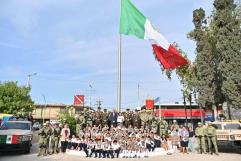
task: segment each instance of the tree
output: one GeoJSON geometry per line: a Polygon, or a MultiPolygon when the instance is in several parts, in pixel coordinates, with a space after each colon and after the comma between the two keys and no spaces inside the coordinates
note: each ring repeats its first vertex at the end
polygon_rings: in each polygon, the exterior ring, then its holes
{"type": "Polygon", "coordinates": [[[18,87],[17,82],[7,82],[1,83],[0,81],[0,113],[16,114],[21,111],[22,112],[32,112],[34,103],[31,98],[29,94],[29,93],[31,89],[28,87],[23,86],[19,86],[18,87]]]}
{"type": "Polygon", "coordinates": [[[210,25],[213,31],[214,36],[216,40],[216,49],[218,56],[219,54],[218,61],[219,61],[218,68],[221,74],[222,83],[222,87],[221,89],[227,103],[229,107],[230,106],[238,108],[241,108],[241,46],[240,39],[241,41],[240,18],[240,8],[236,9],[236,5],[234,4],[234,0],[215,0],[214,5],[215,9],[213,13],[213,20],[210,25]]]}
{"type": "Polygon", "coordinates": [[[62,112],[59,114],[59,118],[61,121],[61,123],[65,123],[64,122],[69,126],[71,134],[75,134],[76,130],[76,122],[75,118],[71,115],[69,111],[69,107],[65,107],[67,108],[62,112]]]}
{"type": "Polygon", "coordinates": [[[195,67],[196,71],[197,81],[196,85],[198,94],[198,102],[206,106],[219,105],[217,104],[223,103],[224,99],[221,89],[222,85],[222,81],[220,76],[221,74],[219,70],[218,69],[218,57],[215,46],[216,40],[211,29],[206,26],[207,22],[207,20],[205,17],[205,11],[201,8],[193,11],[193,21],[195,28],[193,31],[188,34],[188,38],[192,39],[192,40],[196,41],[196,54],[197,54],[195,62],[195,67]]]}

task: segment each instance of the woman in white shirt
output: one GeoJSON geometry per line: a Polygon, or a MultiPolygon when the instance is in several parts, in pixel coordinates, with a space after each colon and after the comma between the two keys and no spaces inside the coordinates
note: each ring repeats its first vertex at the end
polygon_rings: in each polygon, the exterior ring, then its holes
{"type": "Polygon", "coordinates": [[[69,129],[67,124],[65,124],[63,130],[62,128],[60,136],[61,146],[61,150],[64,154],[66,152],[67,144],[68,146],[68,141],[70,134],[70,129],[69,129]]]}

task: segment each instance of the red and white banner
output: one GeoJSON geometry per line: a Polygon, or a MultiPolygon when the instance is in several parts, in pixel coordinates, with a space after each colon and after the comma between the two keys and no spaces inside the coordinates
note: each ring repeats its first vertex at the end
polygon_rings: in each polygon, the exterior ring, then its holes
{"type": "Polygon", "coordinates": [[[146,109],[153,109],[154,107],[154,100],[150,99],[149,99],[147,100],[146,101],[146,109]]]}
{"type": "Polygon", "coordinates": [[[74,98],[74,105],[83,106],[84,106],[84,95],[75,95],[74,98]]]}

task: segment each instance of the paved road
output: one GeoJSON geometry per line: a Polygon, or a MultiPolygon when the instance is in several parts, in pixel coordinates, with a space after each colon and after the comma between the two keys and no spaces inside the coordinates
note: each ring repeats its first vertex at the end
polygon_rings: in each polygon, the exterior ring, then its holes
{"type": "Polygon", "coordinates": [[[82,161],[98,161],[119,160],[137,161],[142,160],[151,161],[155,160],[166,161],[204,161],[202,160],[211,161],[241,161],[240,149],[235,149],[229,148],[221,150],[226,152],[221,152],[219,156],[213,155],[187,154],[176,154],[164,156],[159,156],[151,157],[147,159],[122,159],[124,158],[118,159],[102,159],[88,158],[73,156],[66,154],[60,154],[43,157],[37,157],[37,152],[38,152],[37,148],[37,144],[34,144],[31,150],[31,153],[27,155],[21,154],[17,154],[11,153],[5,154],[2,156],[0,156],[0,161],[82,161]]]}
{"type": "Polygon", "coordinates": [[[120,160],[137,161],[142,160],[151,161],[155,160],[168,161],[216,161],[241,161],[241,149],[235,148],[229,145],[228,146],[222,145],[223,149],[219,147],[220,152],[219,156],[214,155],[210,155],[190,154],[177,154],[169,155],[165,156],[151,157],[147,159],[122,159],[124,158],[118,159],[102,159],[88,158],[73,156],[66,154],[60,154],[43,157],[37,157],[38,150],[37,137],[36,133],[35,132],[33,139],[33,146],[32,146],[30,154],[25,155],[20,153],[16,154],[16,152],[1,154],[0,155],[0,161],[79,161],[83,160],[88,161],[95,161],[120,160]]]}

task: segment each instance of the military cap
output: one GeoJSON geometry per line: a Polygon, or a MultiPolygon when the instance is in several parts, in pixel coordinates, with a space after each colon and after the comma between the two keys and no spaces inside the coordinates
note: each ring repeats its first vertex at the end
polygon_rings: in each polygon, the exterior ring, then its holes
{"type": "Polygon", "coordinates": [[[173,120],[173,122],[178,122],[175,120],[173,120]]]}
{"type": "Polygon", "coordinates": [[[212,125],[212,122],[209,122],[207,123],[212,125]]]}
{"type": "Polygon", "coordinates": [[[107,111],[107,109],[104,109],[104,111],[107,111]]]}
{"type": "Polygon", "coordinates": [[[43,126],[46,126],[48,124],[44,123],[43,122],[43,126]]]}
{"type": "Polygon", "coordinates": [[[101,107],[96,108],[99,109],[101,109],[101,107]]]}
{"type": "Polygon", "coordinates": [[[198,125],[202,125],[202,123],[200,122],[198,122],[198,125]]]}
{"type": "Polygon", "coordinates": [[[126,111],[130,111],[129,107],[127,110],[126,108],[126,111]]]}
{"type": "Polygon", "coordinates": [[[49,121],[46,121],[46,124],[49,124],[49,121]]]}

